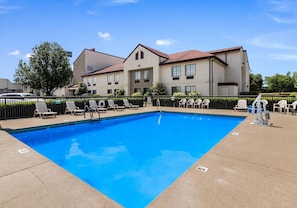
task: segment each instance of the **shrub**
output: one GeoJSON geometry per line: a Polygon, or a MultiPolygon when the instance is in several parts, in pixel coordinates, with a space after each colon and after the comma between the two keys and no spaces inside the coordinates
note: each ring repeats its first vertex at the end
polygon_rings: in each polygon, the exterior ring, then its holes
{"type": "Polygon", "coordinates": [[[184,93],[180,92],[176,92],[172,95],[175,97],[184,96],[186,96],[184,93]]]}
{"type": "Polygon", "coordinates": [[[142,96],[142,93],[140,92],[136,92],[131,95],[131,96],[135,97],[140,96],[142,96]]]}
{"type": "Polygon", "coordinates": [[[196,91],[192,91],[188,94],[190,95],[188,96],[195,97],[199,96],[200,93],[196,91]]]}

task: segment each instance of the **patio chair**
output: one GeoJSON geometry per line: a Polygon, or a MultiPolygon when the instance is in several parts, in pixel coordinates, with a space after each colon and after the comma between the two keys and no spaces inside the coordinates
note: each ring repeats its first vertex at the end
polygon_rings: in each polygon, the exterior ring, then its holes
{"type": "Polygon", "coordinates": [[[55,112],[48,108],[45,102],[43,101],[38,101],[40,102],[36,102],[35,105],[36,108],[34,112],[34,116],[39,116],[40,118],[44,118],[50,116],[56,117],[57,113],[58,112],[55,112]]]}
{"type": "Polygon", "coordinates": [[[194,102],[194,108],[201,108],[202,101],[199,97],[199,99],[196,99],[194,102]]]}
{"type": "Polygon", "coordinates": [[[76,106],[74,102],[75,101],[66,101],[66,103],[65,114],[70,113],[71,113],[71,115],[83,114],[84,113],[84,109],[78,109],[80,108],[76,106]]]}
{"type": "Polygon", "coordinates": [[[126,108],[133,109],[138,109],[139,107],[139,105],[135,105],[131,103],[126,99],[123,99],[123,103],[126,108]]]}
{"type": "Polygon", "coordinates": [[[183,100],[182,98],[179,102],[179,107],[186,107],[186,104],[187,100],[183,98],[183,100]]]}
{"type": "Polygon", "coordinates": [[[193,108],[194,106],[194,99],[189,99],[186,104],[186,107],[189,108],[193,108]]]}
{"type": "Polygon", "coordinates": [[[237,105],[236,105],[233,107],[234,111],[239,110],[247,111],[248,107],[247,106],[247,100],[241,99],[237,101],[237,105]]]}
{"type": "Polygon", "coordinates": [[[209,99],[204,99],[202,102],[202,103],[201,107],[204,108],[205,108],[209,109],[209,105],[210,101],[209,99]]]}
{"type": "MultiPolygon", "coordinates": [[[[107,108],[103,107],[101,103],[103,103],[99,101],[100,105],[99,106],[95,100],[89,100],[89,111],[102,112],[106,112],[107,110],[107,108]]],[[[105,107],[105,102],[104,105],[105,107]]]]}
{"type": "Polygon", "coordinates": [[[273,106],[273,112],[277,111],[281,112],[280,113],[284,111],[285,113],[285,109],[287,105],[287,100],[281,100],[277,103],[274,103],[273,106]]]}
{"type": "Polygon", "coordinates": [[[114,103],[114,100],[108,100],[108,108],[115,110],[124,110],[125,108],[125,106],[119,106],[119,105],[114,103]]]}
{"type": "Polygon", "coordinates": [[[296,115],[296,113],[297,107],[296,109],[297,104],[297,100],[295,101],[291,104],[287,104],[287,106],[285,108],[285,112],[288,113],[291,111],[292,113],[292,115],[296,115]]]}

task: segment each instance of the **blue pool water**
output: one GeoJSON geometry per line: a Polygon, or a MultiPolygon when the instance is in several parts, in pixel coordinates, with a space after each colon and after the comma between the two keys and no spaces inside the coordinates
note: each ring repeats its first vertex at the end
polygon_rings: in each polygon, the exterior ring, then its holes
{"type": "Polygon", "coordinates": [[[12,133],[12,135],[84,181],[120,204],[126,208],[145,207],[191,166],[243,120],[243,117],[235,117],[163,112],[155,112],[121,117],[77,124],[45,128],[37,130],[12,133]]]}

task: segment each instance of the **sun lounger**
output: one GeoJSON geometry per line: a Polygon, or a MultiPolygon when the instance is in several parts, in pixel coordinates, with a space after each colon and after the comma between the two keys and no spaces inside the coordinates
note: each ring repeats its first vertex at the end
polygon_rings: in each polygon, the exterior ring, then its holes
{"type": "Polygon", "coordinates": [[[126,108],[133,109],[138,109],[139,107],[139,105],[135,105],[131,103],[126,99],[123,99],[123,103],[126,108]]]}
{"type": "Polygon", "coordinates": [[[66,101],[66,103],[65,114],[70,113],[72,114],[70,115],[83,114],[84,112],[84,110],[82,109],[78,109],[80,108],[76,106],[74,102],[75,101],[66,101]]]}
{"type": "Polygon", "coordinates": [[[124,110],[125,108],[125,106],[120,106],[117,104],[115,104],[113,100],[108,100],[108,108],[115,110],[124,110]]]}
{"type": "Polygon", "coordinates": [[[247,111],[248,107],[247,104],[247,100],[241,99],[237,101],[237,106],[236,104],[233,108],[236,112],[236,110],[240,110],[247,111]]]}
{"type": "Polygon", "coordinates": [[[50,116],[56,117],[57,113],[58,112],[55,112],[48,108],[47,107],[46,103],[43,101],[38,101],[40,102],[36,102],[35,105],[36,108],[34,112],[34,116],[39,116],[40,118],[44,118],[50,116]]]}
{"type": "Polygon", "coordinates": [[[104,112],[108,111],[107,110],[107,108],[99,106],[95,100],[89,100],[89,111],[104,112]]]}

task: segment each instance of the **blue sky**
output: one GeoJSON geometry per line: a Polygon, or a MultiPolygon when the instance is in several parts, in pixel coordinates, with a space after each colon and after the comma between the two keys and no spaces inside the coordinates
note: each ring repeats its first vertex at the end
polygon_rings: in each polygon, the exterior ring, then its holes
{"type": "Polygon", "coordinates": [[[0,78],[12,79],[20,59],[27,61],[33,47],[46,41],[59,43],[66,51],[70,51],[74,54],[70,61],[71,65],[85,48],[94,48],[98,51],[126,58],[139,43],[143,44],[169,54],[193,49],[203,51],[208,51],[242,45],[247,50],[251,69],[254,74],[260,73],[263,77],[272,76],[277,73],[285,74],[289,71],[293,72],[297,70],[297,0],[209,0],[205,1],[193,0],[173,1],[151,0],[0,0],[0,78]]]}

